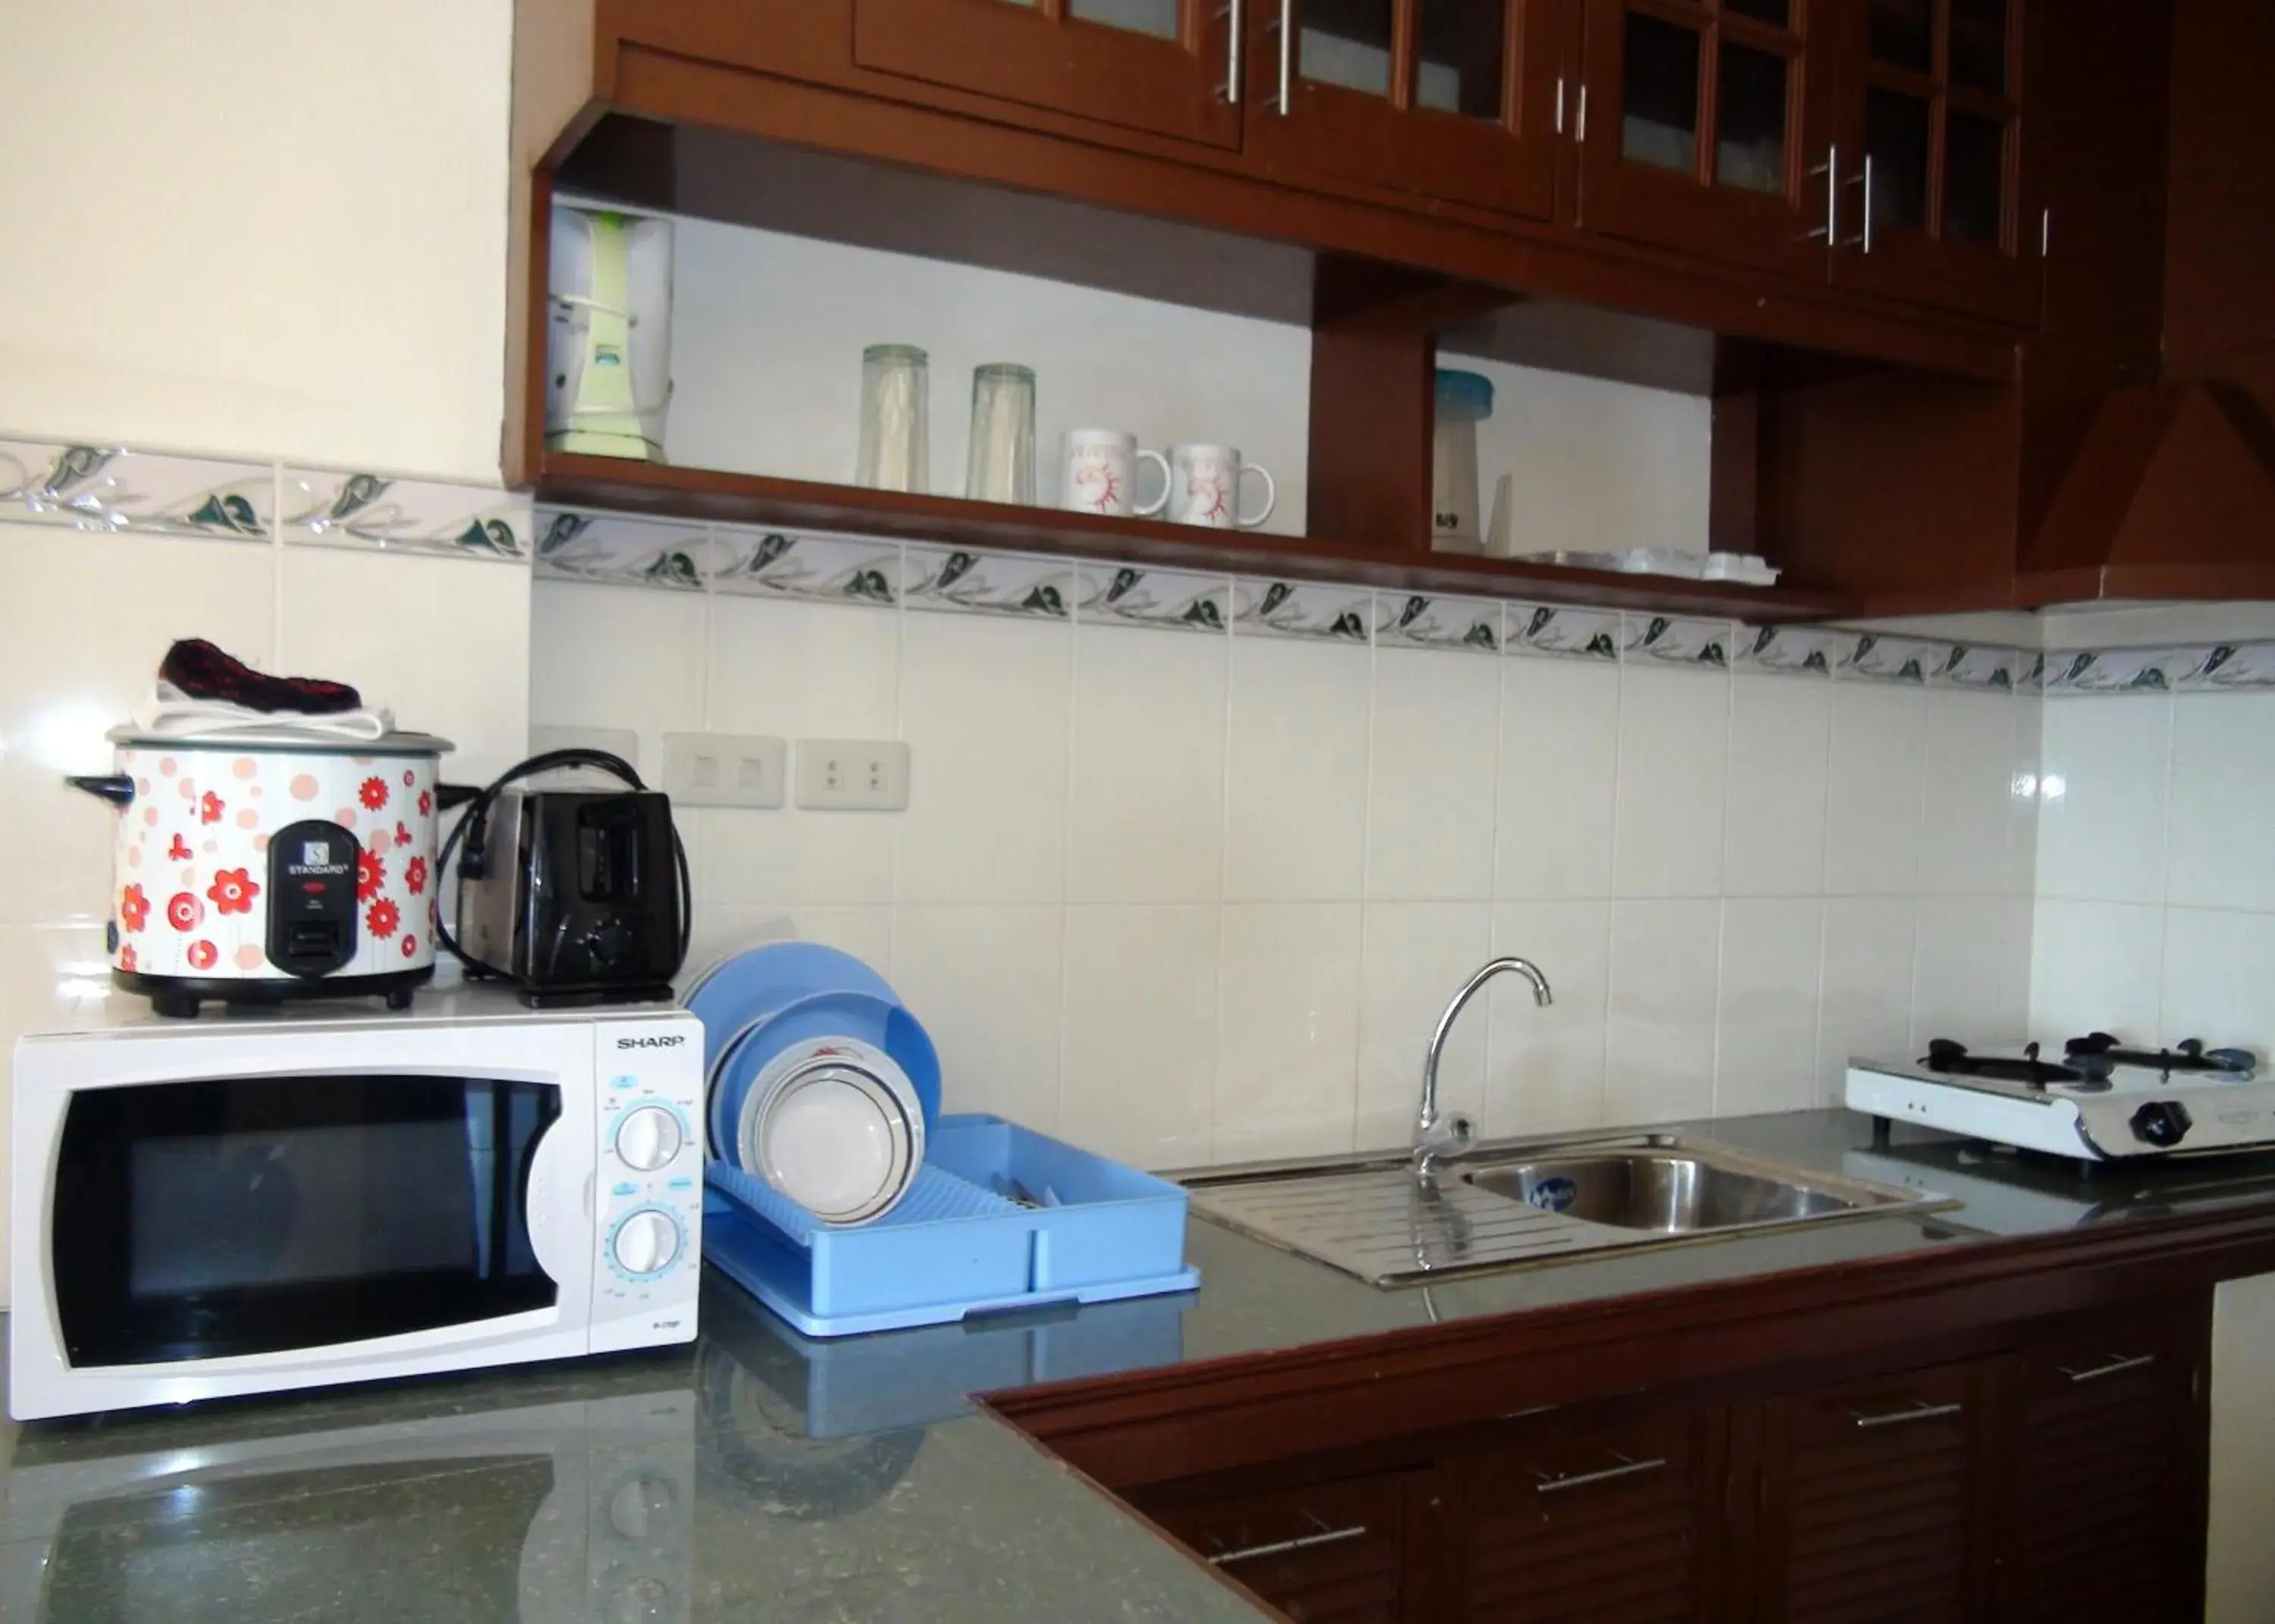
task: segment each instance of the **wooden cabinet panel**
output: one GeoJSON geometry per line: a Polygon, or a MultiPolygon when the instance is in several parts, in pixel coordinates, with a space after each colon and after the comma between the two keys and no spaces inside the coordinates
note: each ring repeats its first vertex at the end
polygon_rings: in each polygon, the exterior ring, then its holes
{"type": "Polygon", "coordinates": [[[1759,1619],[1820,1624],[1871,1620],[1957,1620],[1975,1617],[1969,1601],[1976,1588],[1979,1403],[1975,1367],[1961,1365],[1777,1400],[1765,1409],[1757,1571],[1759,1619]]]}
{"type": "Polygon", "coordinates": [[[1721,1549],[1720,1511],[1727,1423],[1720,1409],[1667,1409],[1619,1419],[1583,1413],[1527,1424],[1511,1441],[1461,1464],[1455,1497],[1462,1514],[1453,1538],[1456,1602],[1440,1616],[1478,1622],[1554,1620],[1562,1624],[1624,1624],[1715,1618],[1721,1549]]]}
{"type": "Polygon", "coordinates": [[[1563,8],[1558,0],[1243,0],[1248,25],[1245,151],[1257,166],[1270,172],[1354,180],[1545,219],[1553,209],[1563,8]]]}
{"type": "Polygon", "coordinates": [[[1300,1624],[1388,1624],[1409,1617],[1409,1514],[1418,1474],[1398,1472],[1228,1495],[1192,1494],[1174,1489],[1138,1501],[1164,1529],[1300,1624]]]}
{"type": "Polygon", "coordinates": [[[2037,311],[2041,251],[2039,210],[2023,193],[2023,0],[1843,0],[1837,40],[1840,69],[1831,136],[1840,167],[1842,225],[1830,266],[1834,283],[1972,313],[2021,321],[2037,311]]]}
{"type": "Polygon", "coordinates": [[[1233,39],[1229,15],[1218,0],[854,0],[852,54],[860,66],[1122,126],[1230,148],[1240,143],[1241,113],[1229,91],[1233,39]]]}
{"type": "Polygon", "coordinates": [[[2005,1624],[2060,1624],[2089,1617],[2100,1624],[2173,1624],[2196,1615],[2203,1551],[2190,1536],[2191,1472],[2202,1467],[2192,1443],[2196,1361],[2183,1319],[2143,1315],[2129,1323],[2074,1335],[2003,1362],[1999,1371],[2006,1447],[1992,1542],[1997,1555],[1993,1616],[2005,1624]]]}
{"type": "Polygon", "coordinates": [[[1834,66],[1827,0],[1584,0],[1584,101],[1575,111],[1580,148],[1582,223],[1611,235],[1664,245],[1706,259],[1746,264],[1813,280],[1825,276],[1830,177],[1816,169],[1824,157],[1834,66]]]}

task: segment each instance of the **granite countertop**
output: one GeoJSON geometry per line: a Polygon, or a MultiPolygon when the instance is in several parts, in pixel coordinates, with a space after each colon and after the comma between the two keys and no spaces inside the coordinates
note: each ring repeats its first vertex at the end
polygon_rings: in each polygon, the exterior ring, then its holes
{"type": "Polygon", "coordinates": [[[2275,1199],[2275,1157],[2075,1177],[1925,1133],[1875,1153],[1863,1118],[1824,1110],[1689,1125],[1689,1131],[1811,1167],[1963,1197],[1957,1207],[1384,1291],[1201,1221],[1190,1226],[1188,1252],[1204,1273],[1199,1291],[979,1326],[946,1326],[820,1344],[799,1337],[721,1278],[707,1279],[697,1343],[658,1353],[159,1412],[0,1427],[0,1617],[11,1620],[1254,1620],[1239,1597],[967,1398],[967,1394],[1226,1357],[1783,1269],[1865,1261],[2001,1235],[2143,1220],[2178,1209],[2275,1199]]]}

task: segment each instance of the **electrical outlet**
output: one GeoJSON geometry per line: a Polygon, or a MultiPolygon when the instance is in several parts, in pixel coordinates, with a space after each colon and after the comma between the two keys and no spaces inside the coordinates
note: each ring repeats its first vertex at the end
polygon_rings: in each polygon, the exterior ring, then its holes
{"type": "Polygon", "coordinates": [[[663,789],[678,804],[693,806],[726,806],[767,809],[782,807],[785,800],[786,743],[776,737],[694,733],[664,734],[663,789]]]}
{"type": "Polygon", "coordinates": [[[808,739],[798,741],[797,805],[811,810],[906,810],[910,793],[910,752],[904,742],[808,739]]]}

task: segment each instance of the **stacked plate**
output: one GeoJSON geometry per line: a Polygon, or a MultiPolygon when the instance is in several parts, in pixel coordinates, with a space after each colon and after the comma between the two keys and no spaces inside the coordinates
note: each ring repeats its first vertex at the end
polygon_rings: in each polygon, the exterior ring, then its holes
{"type": "Polygon", "coordinates": [[[906,1194],[924,1160],[927,1130],[938,1118],[941,1072],[929,1037],[881,978],[853,956],[813,943],[777,942],[730,956],[698,977],[683,1001],[704,1021],[710,1155],[757,1177],[825,1222],[858,1225],[883,1216],[906,1194]]]}

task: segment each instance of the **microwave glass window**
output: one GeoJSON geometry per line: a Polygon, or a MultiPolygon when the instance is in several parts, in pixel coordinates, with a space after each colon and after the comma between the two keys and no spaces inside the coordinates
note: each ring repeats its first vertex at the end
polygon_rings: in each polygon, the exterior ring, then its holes
{"type": "Polygon", "coordinates": [[[72,1617],[123,1620],[321,1618],[342,1613],[344,1575],[352,1575],[355,1616],[412,1620],[513,1620],[522,1616],[521,1570],[529,1533],[556,1481],[549,1455],[502,1454],[272,1471],[79,1502],[65,1512],[50,1549],[49,1594],[73,1598],[72,1617]]]}
{"type": "Polygon", "coordinates": [[[70,1104],[60,1149],[52,1242],[59,1318],[74,1365],[147,1363],[287,1350],[442,1328],[554,1305],[555,1284],[538,1265],[529,1245],[525,1184],[537,1143],[559,1114],[558,1090],[548,1084],[488,1078],[328,1075],[168,1083],[81,1092],[70,1104]]]}

